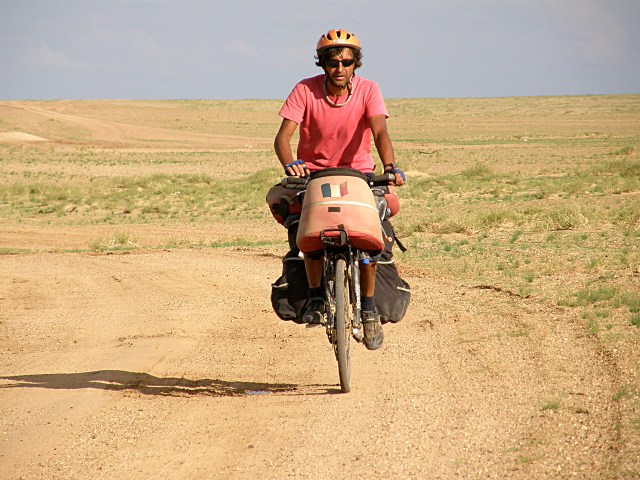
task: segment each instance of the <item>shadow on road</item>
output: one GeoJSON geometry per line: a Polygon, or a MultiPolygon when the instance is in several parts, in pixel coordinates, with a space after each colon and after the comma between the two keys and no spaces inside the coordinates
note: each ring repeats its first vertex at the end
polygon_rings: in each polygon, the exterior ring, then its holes
{"type": "Polygon", "coordinates": [[[210,379],[192,380],[174,377],[158,377],[145,373],[116,370],[101,370],[90,372],[4,376],[0,378],[13,383],[0,385],[0,389],[9,388],[85,389],[97,389],[113,391],[136,391],[145,395],[178,396],[202,395],[219,396],[240,396],[295,392],[299,386],[291,384],[278,384],[243,382],[231,382],[210,379]]]}

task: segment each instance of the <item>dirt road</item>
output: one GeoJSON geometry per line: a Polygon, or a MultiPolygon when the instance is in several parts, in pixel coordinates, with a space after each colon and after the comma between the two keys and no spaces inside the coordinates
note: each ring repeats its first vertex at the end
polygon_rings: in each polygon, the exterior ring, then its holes
{"type": "Polygon", "coordinates": [[[0,256],[0,423],[0,476],[7,479],[162,478],[373,478],[612,478],[637,465],[629,454],[635,450],[620,437],[618,404],[613,399],[618,367],[564,310],[494,291],[447,283],[437,278],[405,275],[413,289],[413,302],[403,322],[386,328],[385,346],[372,353],[358,345],[354,353],[353,392],[339,394],[337,367],[323,330],[282,322],[271,311],[268,293],[281,268],[277,252],[266,250],[177,250],[111,254],[33,254],[0,256]]]}

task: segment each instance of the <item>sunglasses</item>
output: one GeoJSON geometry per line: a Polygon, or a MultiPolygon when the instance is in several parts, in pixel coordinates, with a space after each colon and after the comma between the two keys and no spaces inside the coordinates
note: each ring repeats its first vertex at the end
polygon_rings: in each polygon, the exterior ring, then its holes
{"type": "Polygon", "coordinates": [[[333,59],[327,59],[325,63],[326,66],[330,68],[336,68],[340,63],[345,68],[347,68],[351,66],[355,63],[355,59],[345,59],[341,60],[333,59]]]}

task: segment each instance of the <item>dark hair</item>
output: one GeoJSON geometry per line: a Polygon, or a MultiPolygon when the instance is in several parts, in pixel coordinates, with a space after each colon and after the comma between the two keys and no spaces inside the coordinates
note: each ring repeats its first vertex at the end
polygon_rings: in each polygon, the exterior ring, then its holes
{"type": "Polygon", "coordinates": [[[355,66],[354,70],[362,66],[362,51],[357,49],[343,46],[337,46],[324,49],[318,54],[314,57],[317,59],[316,65],[323,68],[325,67],[326,60],[330,58],[339,53],[346,48],[350,48],[354,55],[355,62],[355,66]]]}

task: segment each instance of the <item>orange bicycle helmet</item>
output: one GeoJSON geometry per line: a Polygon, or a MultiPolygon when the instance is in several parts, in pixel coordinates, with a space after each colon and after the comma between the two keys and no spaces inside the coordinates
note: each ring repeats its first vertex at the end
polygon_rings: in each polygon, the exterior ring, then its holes
{"type": "Polygon", "coordinates": [[[336,47],[347,47],[358,50],[362,49],[359,41],[355,35],[346,30],[336,29],[332,29],[321,36],[317,43],[316,50],[319,53],[327,48],[336,47]]]}

